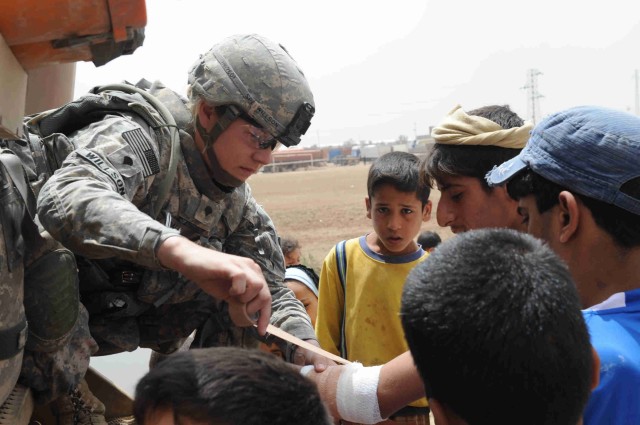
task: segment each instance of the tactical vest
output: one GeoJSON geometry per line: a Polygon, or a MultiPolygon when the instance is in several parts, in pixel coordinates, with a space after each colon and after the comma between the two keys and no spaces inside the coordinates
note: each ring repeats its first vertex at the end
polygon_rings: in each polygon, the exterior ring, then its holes
{"type": "MultiPolygon", "coordinates": [[[[157,99],[139,87],[128,84],[116,84],[94,88],[86,95],[57,109],[30,116],[25,119],[25,133],[29,135],[26,145],[24,141],[14,141],[14,145],[9,147],[21,158],[31,184],[37,197],[39,191],[48,178],[61,166],[63,160],[76,148],[69,140],[67,136],[78,130],[103,119],[106,115],[125,115],[138,117],[153,128],[158,139],[170,138],[171,158],[168,170],[161,170],[160,181],[151,188],[151,196],[155,203],[161,205],[167,195],[175,174],[180,153],[179,140],[177,125],[171,112],[157,99]]],[[[155,206],[152,216],[156,218],[159,211],[159,206],[155,206]]],[[[148,89],[148,83],[144,80],[137,84],[148,89]]]]}
{"type": "MultiPolygon", "coordinates": [[[[141,119],[156,131],[156,138],[170,138],[171,156],[169,167],[161,172],[151,188],[151,211],[158,211],[168,195],[176,170],[179,153],[179,142],[175,120],[162,104],[149,94],[134,86],[121,84],[95,88],[87,95],[61,107],[25,118],[25,140],[0,140],[0,221],[0,383],[0,406],[4,401],[18,380],[24,348],[36,352],[54,352],[66,343],[66,338],[78,320],[79,298],[78,268],[74,254],[60,246],[47,244],[38,232],[35,222],[35,200],[42,186],[75,148],[66,136],[108,115],[128,114],[141,119]]],[[[25,380],[24,371],[20,382],[25,380]]]]}

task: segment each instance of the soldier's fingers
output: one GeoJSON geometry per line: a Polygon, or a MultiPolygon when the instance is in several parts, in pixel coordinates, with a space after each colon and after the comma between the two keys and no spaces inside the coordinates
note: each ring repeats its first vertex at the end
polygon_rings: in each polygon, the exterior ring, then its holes
{"type": "Polygon", "coordinates": [[[252,326],[255,322],[254,318],[250,317],[247,310],[247,305],[239,302],[236,299],[232,298],[228,300],[229,312],[229,316],[236,326],[241,327],[245,327],[252,326]]]}
{"type": "Polygon", "coordinates": [[[229,290],[229,295],[233,297],[241,295],[245,293],[247,286],[247,280],[245,274],[239,274],[232,277],[231,282],[231,286],[229,290]]]}
{"type": "Polygon", "coordinates": [[[270,319],[271,311],[271,296],[265,286],[265,289],[261,291],[259,295],[252,300],[247,305],[247,313],[253,318],[257,318],[257,329],[259,334],[263,336],[266,332],[266,329],[270,319]]]}

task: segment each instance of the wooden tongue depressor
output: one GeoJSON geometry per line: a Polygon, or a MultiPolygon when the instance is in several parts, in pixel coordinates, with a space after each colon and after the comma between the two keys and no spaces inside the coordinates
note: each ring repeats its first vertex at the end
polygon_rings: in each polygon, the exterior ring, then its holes
{"type": "MultiPolygon", "coordinates": [[[[349,361],[324,350],[323,349],[298,338],[270,324],[267,327],[267,332],[277,337],[330,359],[340,364],[349,364],[349,361]]],[[[255,321],[249,317],[246,311],[246,305],[230,299],[227,300],[229,308],[228,310],[231,319],[236,326],[242,327],[255,326],[255,321]]]]}
{"type": "Polygon", "coordinates": [[[316,346],[298,338],[270,324],[267,327],[267,332],[278,337],[294,344],[300,347],[308,350],[328,358],[340,364],[347,364],[351,363],[351,362],[338,356],[328,352],[319,347],[316,346]]]}

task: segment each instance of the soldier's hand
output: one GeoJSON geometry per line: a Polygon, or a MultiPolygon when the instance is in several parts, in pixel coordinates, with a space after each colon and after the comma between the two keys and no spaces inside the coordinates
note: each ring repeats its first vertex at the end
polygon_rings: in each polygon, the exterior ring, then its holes
{"type": "Polygon", "coordinates": [[[257,324],[258,331],[261,335],[265,334],[271,312],[271,295],[260,267],[251,259],[222,253],[208,248],[202,247],[181,236],[175,236],[165,240],[157,249],[157,258],[163,266],[178,272],[201,287],[204,291],[218,299],[229,300],[242,304],[246,304],[246,312],[251,317],[258,317],[257,324]]]}

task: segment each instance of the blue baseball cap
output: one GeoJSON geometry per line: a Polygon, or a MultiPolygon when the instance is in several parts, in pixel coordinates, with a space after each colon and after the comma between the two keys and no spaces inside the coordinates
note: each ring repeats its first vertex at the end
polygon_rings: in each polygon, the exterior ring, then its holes
{"type": "Polygon", "coordinates": [[[529,141],[519,155],[494,168],[487,174],[486,179],[490,186],[502,185],[507,182],[522,170],[529,168],[539,175],[555,183],[579,194],[617,206],[640,216],[640,198],[632,197],[621,190],[623,185],[633,179],[640,179],[640,118],[631,114],[607,108],[590,106],[581,106],[562,111],[549,116],[532,129],[529,141]]]}

